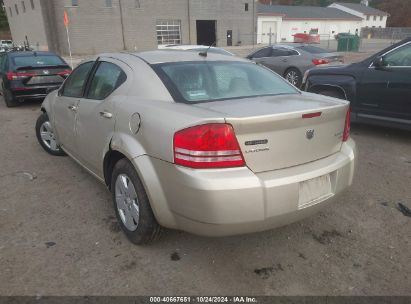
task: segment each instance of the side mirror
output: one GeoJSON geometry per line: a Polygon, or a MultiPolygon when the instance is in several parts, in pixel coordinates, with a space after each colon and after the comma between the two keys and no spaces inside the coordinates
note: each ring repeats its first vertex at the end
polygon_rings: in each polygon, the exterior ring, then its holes
{"type": "Polygon", "coordinates": [[[253,57],[252,55],[249,55],[245,57],[250,60],[254,58],[253,57]]]}
{"type": "Polygon", "coordinates": [[[373,62],[373,66],[377,69],[381,69],[385,67],[386,66],[385,61],[383,56],[379,56],[375,58],[373,62]]]}
{"type": "Polygon", "coordinates": [[[52,92],[60,88],[61,87],[50,87],[46,89],[46,93],[47,95],[52,92]]]}

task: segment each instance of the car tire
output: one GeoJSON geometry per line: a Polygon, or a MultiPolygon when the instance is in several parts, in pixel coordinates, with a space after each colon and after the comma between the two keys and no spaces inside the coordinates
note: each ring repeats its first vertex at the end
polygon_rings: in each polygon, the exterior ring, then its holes
{"type": "Polygon", "coordinates": [[[331,90],[327,89],[329,90],[322,90],[317,93],[318,94],[327,96],[332,97],[339,99],[347,100],[344,94],[336,90],[331,90]]]}
{"type": "Polygon", "coordinates": [[[20,102],[19,102],[15,99],[10,91],[3,88],[3,97],[7,107],[11,108],[12,107],[16,107],[20,105],[20,102]]]}
{"type": "Polygon", "coordinates": [[[288,68],[284,74],[284,78],[289,82],[298,88],[300,88],[302,84],[302,73],[296,68],[288,68]]]}
{"type": "Polygon", "coordinates": [[[48,115],[46,113],[42,113],[37,120],[35,130],[38,141],[45,151],[50,154],[56,156],[62,156],[66,155],[59,145],[55,138],[55,135],[51,126],[48,115]]]}
{"type": "Polygon", "coordinates": [[[115,164],[112,175],[111,184],[111,189],[114,208],[118,222],[123,231],[131,242],[137,245],[141,245],[150,243],[157,239],[161,231],[161,227],[158,223],[151,208],[147,194],[139,177],[131,162],[126,159],[121,159],[115,164]]]}

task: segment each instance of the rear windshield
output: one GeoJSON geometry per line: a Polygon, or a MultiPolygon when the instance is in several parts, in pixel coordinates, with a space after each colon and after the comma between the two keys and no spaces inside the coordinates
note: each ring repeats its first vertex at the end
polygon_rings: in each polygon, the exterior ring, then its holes
{"type": "Polygon", "coordinates": [[[65,64],[60,57],[53,55],[30,55],[28,56],[18,56],[12,57],[13,64],[17,67],[33,66],[34,67],[39,66],[39,67],[43,66],[64,65],[66,65],[65,64]]]}
{"type": "Polygon", "coordinates": [[[303,45],[305,46],[298,46],[297,49],[300,49],[312,54],[314,54],[327,53],[328,51],[317,47],[311,46],[307,46],[303,45]]]}
{"type": "Polygon", "coordinates": [[[290,94],[295,94],[299,91],[293,87],[278,75],[265,68],[252,63],[248,63],[232,61],[206,61],[202,62],[188,62],[168,63],[155,65],[154,68],[169,90],[176,102],[193,103],[260,96],[290,94]]]}

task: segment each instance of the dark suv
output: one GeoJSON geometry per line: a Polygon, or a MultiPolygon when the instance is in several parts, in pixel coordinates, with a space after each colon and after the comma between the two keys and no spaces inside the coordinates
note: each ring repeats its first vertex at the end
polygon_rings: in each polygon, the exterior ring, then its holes
{"type": "Polygon", "coordinates": [[[37,52],[33,51],[15,52],[0,53],[0,90],[8,107],[12,107],[17,106],[26,99],[35,99],[44,98],[49,91],[60,86],[65,79],[71,72],[71,68],[62,58],[55,54],[50,52],[37,52]]]}
{"type": "Polygon", "coordinates": [[[305,74],[303,87],[306,91],[341,98],[347,99],[351,102],[352,116],[352,121],[391,126],[407,129],[411,129],[411,37],[383,50],[376,54],[360,62],[344,66],[312,69],[305,74]]]}

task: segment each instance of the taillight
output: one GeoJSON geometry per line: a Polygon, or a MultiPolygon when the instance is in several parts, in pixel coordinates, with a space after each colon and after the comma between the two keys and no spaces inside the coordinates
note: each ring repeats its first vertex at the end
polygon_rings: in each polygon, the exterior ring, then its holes
{"type": "Polygon", "coordinates": [[[314,65],[318,65],[327,64],[330,62],[328,59],[313,59],[312,62],[314,65]]]}
{"type": "Polygon", "coordinates": [[[194,168],[218,168],[237,167],[244,166],[245,162],[243,157],[232,126],[228,124],[220,123],[211,123],[192,127],[176,132],[174,136],[174,162],[178,165],[194,168]]]}
{"type": "Polygon", "coordinates": [[[10,80],[17,80],[26,78],[31,77],[36,75],[34,73],[24,72],[8,72],[6,75],[7,79],[10,80]]]}
{"type": "Polygon", "coordinates": [[[350,135],[350,131],[351,113],[351,109],[349,108],[346,115],[344,129],[342,141],[345,142],[349,139],[350,135]]]}
{"type": "Polygon", "coordinates": [[[71,70],[65,70],[61,72],[56,73],[58,74],[56,75],[66,76],[66,77],[70,75],[71,74],[71,70]]]}

